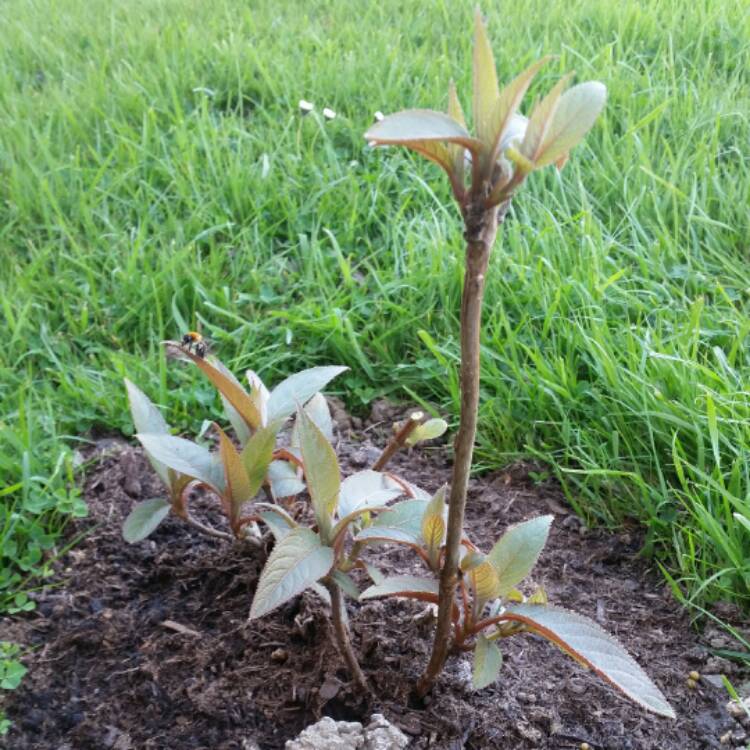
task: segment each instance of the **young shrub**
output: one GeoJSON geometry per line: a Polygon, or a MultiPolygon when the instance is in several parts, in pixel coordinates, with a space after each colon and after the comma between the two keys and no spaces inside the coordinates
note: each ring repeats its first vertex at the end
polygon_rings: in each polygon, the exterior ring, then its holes
{"type": "MultiPolygon", "coordinates": [[[[405,145],[437,163],[447,174],[464,222],[466,248],[461,313],[460,419],[448,505],[447,527],[442,532],[440,503],[432,504],[422,527],[427,543],[420,551],[434,570],[441,560],[436,633],[429,663],[416,688],[421,697],[430,690],[443,667],[449,651],[462,649],[474,638],[476,685],[481,686],[493,681],[502,661],[495,640],[523,631],[536,632],[548,638],[649,709],[666,716],[675,716],[667,701],[617,642],[583,617],[537,602],[511,603],[520,597],[513,588],[527,575],[545,543],[551,517],[546,517],[512,528],[485,557],[463,535],[463,519],[477,423],[479,391],[481,314],[485,279],[491,248],[516,192],[531,172],[554,163],[561,170],[571,152],[593,125],[606,101],[606,86],[593,80],[564,90],[570,75],[559,81],[526,118],[517,111],[532,80],[549,58],[538,60],[500,91],[491,46],[478,9],[475,20],[472,105],[475,134],[469,133],[455,87],[449,87],[448,114],[426,109],[405,110],[386,117],[372,126],[364,136],[372,146],[405,145]],[[444,544],[438,553],[435,542],[444,533],[444,544]],[[490,602],[493,608],[489,616],[483,615],[490,602]],[[462,605],[455,603],[458,586],[462,605]]],[[[383,580],[362,596],[400,595],[434,599],[434,581],[408,579],[383,580]]]]}
{"type": "Polygon", "coordinates": [[[152,533],[170,512],[182,519],[202,533],[222,539],[258,540],[255,523],[261,518],[255,513],[244,514],[244,509],[264,487],[272,499],[290,498],[305,489],[299,477],[299,458],[290,450],[276,448],[277,435],[299,404],[306,404],[305,408],[324,424],[331,425],[327,404],[319,391],[346,368],[338,366],[312,368],[290,376],[270,392],[255,373],[248,370],[249,393],[218,359],[193,352],[182,343],[165,342],[169,352],[176,357],[193,362],[219,391],[227,418],[234,430],[237,446],[218,424],[214,423],[214,431],[218,439],[218,451],[212,451],[192,441],[171,435],[171,430],[154,404],[129,379],[125,381],[137,437],[154,469],[166,486],[167,498],[153,498],[139,503],[126,519],[122,530],[125,540],[131,543],[140,541],[152,533]],[[192,516],[188,506],[189,493],[197,487],[205,488],[217,498],[231,533],[206,525],[192,516]]]}

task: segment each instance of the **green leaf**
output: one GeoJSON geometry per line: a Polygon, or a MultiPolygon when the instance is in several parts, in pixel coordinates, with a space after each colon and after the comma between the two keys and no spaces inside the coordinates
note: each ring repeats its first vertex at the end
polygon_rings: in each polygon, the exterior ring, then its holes
{"type": "Polygon", "coordinates": [[[254,494],[251,490],[249,477],[239,453],[225,433],[216,424],[216,429],[219,436],[219,451],[224,470],[226,493],[231,505],[227,510],[232,522],[237,520],[241,505],[252,498],[254,494]]]}
{"type": "Polygon", "coordinates": [[[480,634],[477,638],[474,651],[474,659],[472,679],[473,685],[475,690],[480,690],[494,682],[497,678],[501,668],[503,660],[501,651],[495,643],[487,639],[484,635],[480,634]]]}
{"type": "MultiPolygon", "coordinates": [[[[127,392],[136,433],[169,434],[170,428],[157,408],[144,393],[126,378],[124,380],[127,392]]],[[[147,456],[155,471],[167,487],[171,486],[170,478],[167,466],[157,460],[147,452],[147,456]]]]}
{"type": "Polygon", "coordinates": [[[485,560],[472,568],[469,574],[476,599],[482,605],[487,602],[500,596],[501,587],[499,577],[497,571],[489,560],[485,560]]]}
{"type": "Polygon", "coordinates": [[[426,545],[433,568],[437,566],[437,562],[446,531],[445,513],[446,511],[445,500],[447,485],[443,485],[427,505],[421,523],[421,534],[426,545]]]}
{"type": "Polygon", "coordinates": [[[409,499],[393,505],[390,509],[379,514],[372,524],[363,530],[356,536],[355,541],[387,541],[403,543],[413,545],[419,545],[421,541],[421,522],[428,503],[421,499],[409,499]]]}
{"type": "Polygon", "coordinates": [[[251,430],[257,429],[261,424],[261,417],[253,401],[237,380],[222,363],[215,358],[207,359],[188,351],[175,342],[166,342],[168,346],[182,358],[187,358],[195,364],[206,376],[251,430]]]}
{"type": "Polygon", "coordinates": [[[358,602],[360,596],[360,592],[356,584],[349,575],[339,570],[334,570],[331,576],[333,580],[344,592],[348,596],[358,602]]]}
{"type": "MultiPolygon", "coordinates": [[[[308,415],[330,442],[333,442],[333,424],[327,400],[321,393],[316,393],[304,407],[304,411],[308,415]]],[[[295,420],[290,442],[292,447],[299,447],[298,427],[295,420]]]]}
{"type": "Polygon", "coordinates": [[[521,152],[533,165],[541,153],[542,148],[563,91],[573,74],[571,73],[562,78],[534,108],[529,119],[524,138],[520,148],[521,152]]]}
{"type": "MultiPolygon", "coordinates": [[[[223,393],[219,392],[223,407],[229,421],[241,446],[244,446],[252,434],[254,428],[245,420],[238,410],[234,407],[223,393]]],[[[213,360],[212,365],[225,377],[231,382],[235,384],[240,391],[244,391],[240,383],[231,372],[219,360],[213,360]]],[[[262,419],[260,413],[258,416],[258,425],[262,424],[262,419]]],[[[248,399],[253,402],[251,394],[248,399]]]]}
{"type": "Polygon", "coordinates": [[[335,453],[329,441],[306,413],[300,408],[297,419],[305,476],[315,515],[322,538],[327,541],[331,530],[331,522],[338,505],[340,486],[340,473],[335,453]]]}
{"type": "Polygon", "coordinates": [[[556,607],[534,604],[510,605],[503,614],[504,619],[525,623],[530,630],[552,641],[567,653],[593,670],[597,674],[644,708],[666,717],[675,718],[674,711],[664,696],[614,636],[610,635],[594,622],[578,614],[556,607]]]}
{"type": "Polygon", "coordinates": [[[569,153],[585,136],[591,128],[602,110],[606,101],[606,87],[601,82],[591,81],[573,87],[564,93],[558,103],[535,160],[535,168],[540,168],[553,163],[563,163],[569,153]]]}
{"type": "Polygon", "coordinates": [[[388,116],[371,128],[365,135],[368,141],[376,145],[402,145],[417,152],[441,166],[448,174],[454,187],[454,192],[460,195],[463,190],[462,175],[454,170],[455,154],[450,151],[450,144],[466,148],[478,155],[482,143],[471,137],[464,127],[448,115],[433,110],[421,109],[411,109],[402,111],[388,116]]]}
{"type": "Polygon", "coordinates": [[[298,469],[296,465],[290,462],[280,460],[276,460],[271,462],[268,469],[268,478],[271,485],[272,495],[276,501],[280,498],[291,497],[300,493],[305,489],[305,485],[298,475],[298,469]]]}
{"type": "MultiPolygon", "coordinates": [[[[457,186],[464,187],[466,154],[464,146],[451,142],[448,146],[448,150],[452,166],[452,170],[457,186]]],[[[452,80],[449,85],[448,115],[466,130],[465,116],[456,91],[454,82],[452,80]]]]}
{"type": "Polygon", "coordinates": [[[551,523],[554,518],[550,515],[535,518],[509,527],[486,557],[498,573],[499,581],[499,589],[496,596],[503,596],[518,584],[529,574],[545,546],[551,523]]]}
{"type": "Polygon", "coordinates": [[[401,489],[396,489],[388,485],[387,477],[383,473],[367,469],[346,477],[341,484],[338,512],[339,516],[343,518],[360,509],[382,507],[403,493],[401,489]]]}
{"type": "Polygon", "coordinates": [[[499,91],[494,58],[491,46],[481,14],[478,7],[475,14],[475,35],[473,57],[473,111],[475,131],[484,148],[485,158],[489,156],[495,144],[496,127],[495,122],[495,113],[498,105],[499,91]]]}
{"type": "Polygon", "coordinates": [[[137,504],[125,520],[122,530],[122,534],[125,541],[132,544],[141,541],[150,535],[159,525],[169,513],[171,506],[167,500],[160,498],[153,498],[137,504]]]}
{"type": "Polygon", "coordinates": [[[320,537],[309,529],[302,527],[297,527],[280,540],[271,553],[260,577],[250,612],[250,619],[256,619],[268,613],[308,588],[328,574],[334,562],[334,551],[329,547],[323,546],[320,537]]]}
{"type": "Polygon", "coordinates": [[[246,376],[251,389],[249,396],[252,402],[257,410],[260,417],[260,425],[264,426],[268,424],[268,405],[270,397],[270,393],[259,376],[253,370],[246,370],[246,376]]]}
{"type": "Polygon", "coordinates": [[[242,450],[241,458],[249,480],[250,497],[254,497],[258,493],[264,482],[273,457],[278,430],[280,425],[277,421],[268,426],[258,429],[242,450]]]}
{"type": "Polygon", "coordinates": [[[416,445],[417,443],[437,438],[443,435],[448,428],[448,424],[445,420],[438,418],[427,420],[427,421],[415,428],[408,437],[406,443],[410,446],[416,445]]]}
{"type": "MultiPolygon", "coordinates": [[[[2,658],[2,653],[0,653],[0,689],[9,690],[15,690],[20,684],[28,670],[21,662],[14,658],[2,658]]],[[[0,645],[4,645],[4,642],[0,642],[0,645]]],[[[2,712],[0,712],[0,717],[2,716],[2,712]]]]}
{"type": "Polygon", "coordinates": [[[737,512],[735,512],[732,517],[746,528],[749,533],[750,531],[750,519],[737,512]]]}
{"type": "Polygon", "coordinates": [[[219,494],[223,494],[225,483],[222,466],[208,450],[191,441],[174,436],[158,434],[139,434],[135,435],[147,452],[153,455],[156,459],[175,471],[203,482],[216,490],[219,494]]]}
{"type": "Polygon", "coordinates": [[[500,154],[503,142],[508,140],[506,134],[513,128],[515,115],[533,79],[539,70],[550,60],[552,56],[546,56],[531,65],[502,90],[498,98],[493,117],[494,136],[492,154],[492,162],[496,160],[500,154]]]}
{"type": "Polygon", "coordinates": [[[439,594],[439,584],[436,579],[411,576],[401,576],[387,577],[380,583],[369,587],[360,594],[360,600],[389,596],[397,596],[431,601],[439,594]]]}
{"type": "Polygon", "coordinates": [[[288,534],[290,530],[298,527],[297,523],[282,507],[266,503],[257,503],[257,508],[264,508],[265,510],[258,514],[264,523],[268,526],[277,542],[288,534]]]}
{"type": "Polygon", "coordinates": [[[272,392],[268,404],[268,422],[285,419],[295,412],[298,405],[303,405],[326,386],[331,380],[349,368],[341,366],[325,366],[321,367],[314,367],[295,374],[282,381],[272,392]]]}

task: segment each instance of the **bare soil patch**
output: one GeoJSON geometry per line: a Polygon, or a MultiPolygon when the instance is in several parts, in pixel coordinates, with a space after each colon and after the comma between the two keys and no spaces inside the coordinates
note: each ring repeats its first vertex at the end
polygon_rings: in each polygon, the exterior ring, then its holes
{"type": "MultiPolygon", "coordinates": [[[[91,532],[61,561],[60,586],[38,595],[38,610],[26,617],[0,620],[2,635],[34,649],[26,661],[31,670],[20,689],[9,695],[4,708],[15,725],[5,741],[12,750],[242,750],[252,739],[263,749],[278,748],[319,717],[365,721],[378,710],[412,737],[414,748],[576,748],[586,741],[593,749],[624,750],[740,747],[743,728],[725,712],[726,693],[703,678],[695,690],[687,688],[688,672],[718,667],[706,648],[707,636],[699,637],[650,564],[638,555],[641,539],[637,528],[616,535],[583,529],[554,485],[532,486],[523,467],[473,480],[466,524],[472,538],[487,550],[508,524],[548,512],[555,515],[550,541],[535,571],[535,581],[544,585],[552,601],[593,618],[621,640],[670,699],[679,716],[675,722],[647,715],[542,639],[520,636],[503,641],[504,665],[499,682],[477,693],[471,693],[469,657],[454,657],[425,709],[411,707],[408,694],[428,655],[432,632],[421,605],[407,601],[348,604],[354,643],[377,698],[366,700],[349,687],[344,666],[332,641],[324,606],[313,594],[305,594],[259,622],[246,621],[264,554],[202,537],[178,521],[169,518],[148,541],[132,546],[121,541],[120,526],[134,502],[161,494],[159,483],[140,451],[117,440],[98,444],[84,482],[91,517],[77,523],[70,533],[91,532]],[[732,731],[728,746],[718,740],[732,731]]],[[[449,478],[448,452],[439,447],[414,453],[408,462],[397,457],[391,469],[432,491],[449,478]]],[[[345,473],[367,467],[379,453],[371,441],[374,431],[357,432],[339,451],[345,473]]],[[[374,554],[383,571],[417,572],[419,564],[404,550],[383,551],[374,554]]],[[[723,661],[720,668],[731,672],[735,665],[723,661]]]]}

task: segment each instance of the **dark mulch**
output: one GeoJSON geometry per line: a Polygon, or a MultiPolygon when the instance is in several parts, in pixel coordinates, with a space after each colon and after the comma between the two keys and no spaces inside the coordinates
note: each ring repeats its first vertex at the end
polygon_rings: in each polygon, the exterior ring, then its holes
{"type": "MultiPolygon", "coordinates": [[[[675,722],[655,717],[636,707],[540,638],[519,636],[503,641],[505,663],[498,683],[476,694],[469,690],[470,663],[467,657],[453,657],[426,709],[411,708],[408,694],[429,653],[431,627],[423,622],[424,606],[409,602],[375,602],[348,607],[355,645],[377,699],[366,700],[351,689],[330,635],[323,604],[308,593],[260,621],[249,623],[247,617],[261,562],[261,552],[235,548],[200,536],[177,521],[168,519],[149,540],[131,547],[120,539],[120,525],[134,502],[160,494],[160,488],[141,452],[125,444],[111,441],[98,447],[83,484],[92,514],[70,533],[96,528],[66,556],[59,571],[62,585],[39,596],[38,610],[24,619],[0,620],[2,635],[33,647],[28,678],[6,700],[5,709],[14,724],[5,746],[14,750],[138,750],[173,749],[240,750],[248,739],[265,748],[278,748],[321,715],[356,721],[380,710],[412,737],[414,748],[577,748],[585,740],[592,748],[681,750],[720,747],[719,737],[733,732],[729,747],[741,746],[742,727],[725,712],[726,693],[703,678],[695,690],[687,688],[688,672],[717,667],[683,612],[670,596],[658,574],[638,554],[640,538],[636,529],[615,535],[583,529],[554,486],[533,487],[522,468],[472,481],[467,526],[474,539],[487,549],[507,524],[552,511],[556,517],[549,544],[534,574],[553,601],[594,618],[624,643],[671,700],[679,716],[675,722]]],[[[448,478],[449,465],[443,448],[413,453],[409,478],[431,491],[448,478]]],[[[363,468],[377,455],[368,432],[341,448],[346,472],[363,468]]],[[[377,554],[382,568],[418,569],[406,550],[377,554]]],[[[400,457],[392,468],[405,474],[406,458],[400,457]]]]}

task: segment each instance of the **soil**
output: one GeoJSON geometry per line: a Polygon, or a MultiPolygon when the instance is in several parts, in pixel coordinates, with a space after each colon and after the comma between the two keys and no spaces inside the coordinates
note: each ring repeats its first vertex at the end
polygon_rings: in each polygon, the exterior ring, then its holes
{"type": "MultiPolygon", "coordinates": [[[[429,653],[432,629],[423,604],[407,601],[348,603],[353,642],[376,698],[366,698],[353,689],[332,640],[324,603],[308,592],[258,622],[247,618],[264,553],[204,537],[170,517],[148,540],[132,546],[121,541],[120,525],[134,503],[161,494],[160,484],[140,451],[119,440],[106,440],[93,445],[83,483],[91,515],[70,528],[69,536],[86,535],[60,562],[59,585],[37,595],[38,609],[23,618],[0,619],[2,637],[27,645],[29,673],[19,689],[6,696],[4,709],[14,724],[3,746],[17,750],[237,750],[278,748],[323,715],[366,722],[373,712],[381,712],[412,738],[412,747],[484,750],[499,748],[578,748],[583,744],[607,750],[743,747],[744,728],[726,712],[727,693],[704,676],[693,690],[686,684],[691,670],[733,672],[735,665],[710,655],[707,645],[720,646],[721,631],[698,635],[650,563],[638,556],[642,536],[635,527],[615,535],[583,527],[552,484],[532,485],[522,465],[472,481],[466,526],[475,542],[487,550],[507,525],[547,512],[556,515],[550,540],[533,576],[555,602],[594,618],[622,641],[665,693],[679,715],[675,721],[655,717],[631,703],[541,638],[520,635],[503,641],[504,663],[499,681],[480,692],[471,692],[469,657],[453,657],[425,707],[415,708],[408,697],[429,653]]],[[[439,446],[396,457],[390,469],[433,491],[450,476],[449,451],[439,446]]],[[[378,424],[349,436],[339,450],[344,474],[367,467],[378,454],[386,431],[378,424]]],[[[419,566],[405,548],[373,555],[383,571],[418,572],[419,566]]],[[[197,498],[194,507],[208,514],[210,498],[197,498]]]]}

